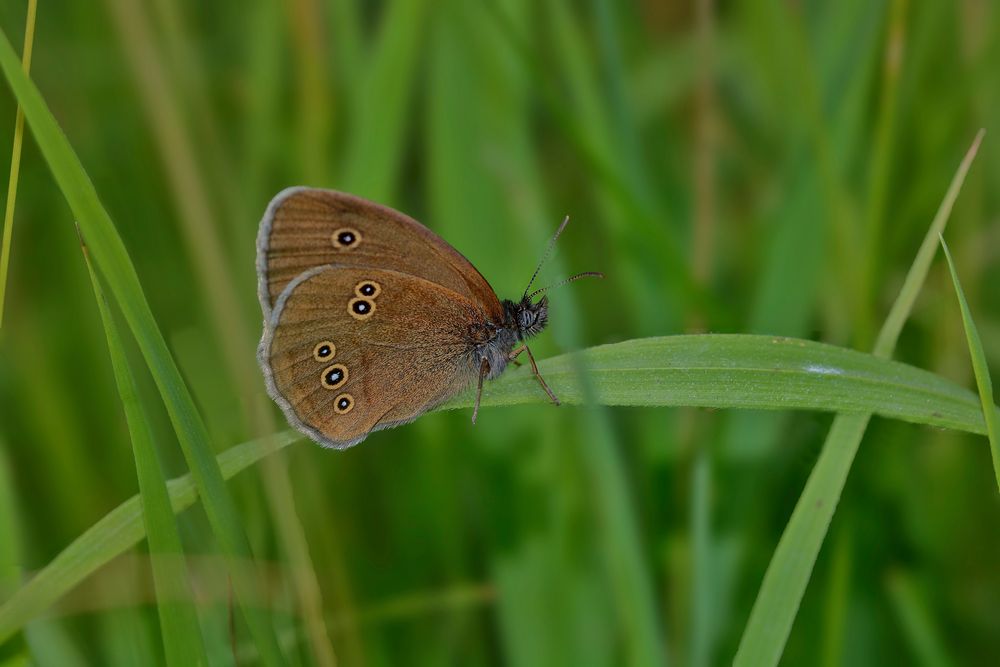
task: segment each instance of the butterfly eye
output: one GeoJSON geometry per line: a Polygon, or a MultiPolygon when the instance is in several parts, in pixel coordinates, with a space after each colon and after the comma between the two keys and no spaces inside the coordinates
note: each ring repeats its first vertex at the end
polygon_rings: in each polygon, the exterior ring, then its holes
{"type": "Polygon", "coordinates": [[[349,376],[348,369],[342,364],[336,364],[324,369],[321,375],[321,383],[324,388],[332,390],[343,386],[346,382],[349,376]]]}
{"type": "Polygon", "coordinates": [[[313,356],[316,361],[324,361],[333,358],[336,353],[336,346],[330,341],[322,341],[316,345],[313,352],[313,356]]]}
{"type": "Polygon", "coordinates": [[[374,302],[364,298],[352,298],[348,304],[348,311],[351,316],[359,320],[366,320],[372,315],[376,307],[374,302]]]}
{"type": "Polygon", "coordinates": [[[362,237],[359,231],[353,228],[341,228],[332,233],[331,239],[333,246],[340,250],[350,249],[358,245],[361,241],[362,237]]]}
{"type": "Polygon", "coordinates": [[[381,291],[381,287],[379,283],[369,280],[365,280],[358,283],[355,288],[355,293],[360,297],[365,297],[373,299],[379,295],[381,291]]]}
{"type": "Polygon", "coordinates": [[[336,397],[334,404],[334,409],[337,414],[345,414],[351,410],[354,406],[354,399],[352,395],[347,393],[343,393],[336,397]]]}

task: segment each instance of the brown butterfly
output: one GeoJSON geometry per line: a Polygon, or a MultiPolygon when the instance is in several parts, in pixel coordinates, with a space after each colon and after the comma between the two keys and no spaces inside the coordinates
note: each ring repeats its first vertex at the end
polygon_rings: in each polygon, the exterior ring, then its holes
{"type": "MultiPolygon", "coordinates": [[[[526,352],[536,378],[555,405],[560,403],[539,373],[526,339],[543,331],[548,319],[548,298],[532,299],[554,286],[528,293],[542,263],[519,301],[499,300],[491,286],[469,261],[437,235],[405,214],[351,195],[327,190],[296,187],[283,190],[271,201],[260,224],[257,246],[258,291],[266,325],[257,354],[269,392],[292,425],[324,446],[342,449],[358,443],[373,431],[409,422],[479,380],[472,420],[476,421],[484,379],[496,378],[521,352],[526,352]]],[[[544,262],[569,219],[565,219],[542,256],[544,262]]],[[[600,273],[585,272],[561,283],[600,273]]]]}

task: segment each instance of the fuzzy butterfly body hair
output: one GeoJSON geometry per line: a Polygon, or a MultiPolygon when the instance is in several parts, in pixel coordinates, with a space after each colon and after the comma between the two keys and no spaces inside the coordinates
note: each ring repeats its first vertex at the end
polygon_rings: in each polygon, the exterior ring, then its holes
{"type": "Polygon", "coordinates": [[[257,245],[258,291],[265,322],[258,357],[269,392],[293,426],[323,445],[342,449],[358,443],[373,431],[409,422],[477,381],[473,423],[477,418],[484,380],[496,378],[520,353],[526,353],[536,379],[557,406],[559,400],[546,384],[525,341],[543,331],[548,321],[548,291],[583,277],[602,275],[587,271],[531,293],[530,288],[568,221],[566,217],[551,239],[520,300],[499,300],[491,286],[469,261],[437,235],[405,214],[345,193],[300,187],[285,189],[271,201],[261,221],[257,245]]]}

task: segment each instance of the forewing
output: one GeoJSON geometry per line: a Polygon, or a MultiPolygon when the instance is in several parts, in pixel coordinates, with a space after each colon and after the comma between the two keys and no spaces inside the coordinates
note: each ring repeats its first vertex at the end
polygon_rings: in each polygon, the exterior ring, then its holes
{"type": "Polygon", "coordinates": [[[260,299],[266,320],[283,290],[303,272],[321,265],[336,264],[344,266],[376,266],[423,278],[455,292],[480,305],[494,320],[502,318],[502,309],[493,289],[471,263],[440,237],[413,219],[397,211],[348,194],[327,190],[298,187],[283,190],[270,203],[260,225],[257,248],[257,267],[260,299]]]}
{"type": "Polygon", "coordinates": [[[478,366],[473,360],[470,332],[483,325],[487,314],[467,297],[425,279],[395,271],[362,267],[325,266],[307,271],[286,286],[276,303],[258,352],[270,394],[283,409],[291,423],[324,445],[343,449],[358,442],[373,430],[409,421],[464,388],[477,376],[478,366]],[[350,409],[339,409],[348,398],[350,409]],[[369,303],[370,308],[355,305],[361,302],[369,303]]]}

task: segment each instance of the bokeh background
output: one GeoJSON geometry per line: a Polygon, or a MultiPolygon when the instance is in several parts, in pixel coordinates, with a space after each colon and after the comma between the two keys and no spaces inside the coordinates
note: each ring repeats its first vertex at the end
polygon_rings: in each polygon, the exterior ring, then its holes
{"type": "MultiPolygon", "coordinates": [[[[587,269],[608,274],[552,293],[552,327],[533,345],[536,357],[636,337],[703,331],[783,334],[868,350],[955,169],[980,126],[988,131],[947,233],[994,372],[1000,364],[1000,5],[989,0],[792,2],[499,0],[362,0],[42,2],[39,8],[32,75],[78,153],[127,245],[158,321],[220,450],[285,425],[276,409],[261,415],[254,348],[262,323],[255,294],[254,236],[267,201],[285,185],[307,184],[349,191],[401,209],[426,223],[472,260],[502,297],[520,294],[549,235],[566,213],[573,218],[544,280],[587,269]]],[[[473,428],[467,411],[435,413],[340,453],[302,442],[230,482],[254,550],[268,572],[275,620],[294,660],[315,662],[296,604],[287,537],[298,525],[308,545],[329,640],[342,665],[613,665],[637,663],[636,637],[651,632],[672,664],[722,664],[731,661],[762,577],[831,422],[824,414],[555,407],[486,408],[473,428]],[[286,465],[295,509],[280,499],[286,465]]],[[[786,664],[989,664],[1000,653],[1000,510],[985,439],[877,419],[868,430],[787,645],[786,664]]],[[[135,468],[102,328],[69,210],[29,135],[21,169],[9,293],[0,341],[0,493],[25,575],[45,565],[69,542],[137,490],[135,468]]],[[[20,637],[39,664],[155,664],[161,651],[142,545],[103,569],[20,637]]],[[[940,260],[933,269],[895,356],[972,387],[971,369],[952,287],[940,260]]],[[[205,517],[197,506],[180,516],[206,634],[218,664],[231,663],[228,592],[205,517]]],[[[164,464],[172,477],[187,470],[150,378],[139,374],[164,464]]],[[[24,30],[24,2],[0,3],[0,24],[17,48],[24,30]]],[[[0,156],[10,155],[16,105],[4,85],[0,109],[0,156]]],[[[249,640],[237,625],[237,649],[249,640]]]]}

